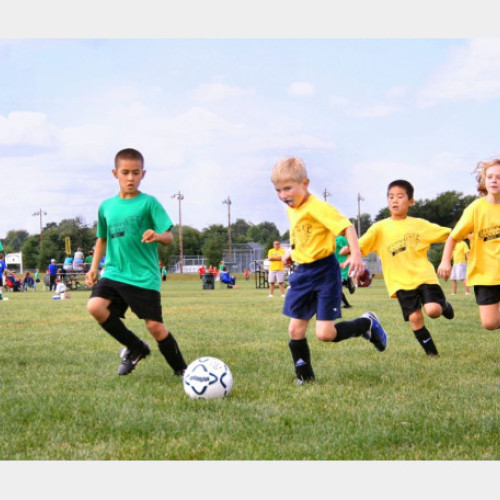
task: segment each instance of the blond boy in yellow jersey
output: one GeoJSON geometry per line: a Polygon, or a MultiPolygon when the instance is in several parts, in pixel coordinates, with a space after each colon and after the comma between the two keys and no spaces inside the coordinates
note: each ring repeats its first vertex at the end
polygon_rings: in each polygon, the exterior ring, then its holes
{"type": "Polygon", "coordinates": [[[398,299],[405,321],[409,321],[415,337],[428,356],[438,356],[438,351],[430,333],[425,326],[422,308],[429,318],[437,318],[442,315],[451,320],[454,315],[453,309],[445,297],[432,263],[428,260],[427,253],[431,244],[445,241],[451,230],[420,218],[408,217],[408,210],[414,203],[414,188],[407,180],[396,180],[389,184],[387,193],[388,205],[391,216],[372,225],[359,241],[362,256],[375,251],[381,260],[384,279],[390,297],[398,299]]]}
{"type": "Polygon", "coordinates": [[[479,308],[480,319],[483,327],[488,330],[500,329],[500,313],[499,309],[500,297],[500,158],[489,161],[481,162],[476,167],[477,190],[481,197],[471,203],[464,211],[460,219],[453,229],[445,245],[441,262],[438,268],[438,273],[446,280],[450,278],[451,270],[451,256],[458,241],[469,238],[471,247],[467,267],[467,284],[474,287],[475,298],[479,308]]]}
{"type": "Polygon", "coordinates": [[[290,223],[290,250],[283,258],[285,265],[291,265],[292,261],[298,265],[289,278],[290,287],[287,292],[283,309],[283,313],[290,318],[288,331],[290,339],[289,344],[298,385],[315,379],[306,334],[309,321],[316,315],[316,337],[323,342],[338,342],[349,338],[361,336],[373,343],[378,351],[386,350],[387,336],[375,313],[369,312],[356,319],[335,324],[335,320],[341,317],[341,305],[342,283],[339,264],[335,256],[335,237],[339,234],[345,234],[352,252],[343,265],[349,267],[351,273],[355,274],[363,271],[364,267],[359,249],[356,233],[350,221],[339,213],[334,207],[320,200],[308,191],[309,180],[305,164],[299,158],[286,158],[276,163],[272,171],[271,179],[279,199],[286,204],[290,223]]]}
{"type": "Polygon", "coordinates": [[[465,240],[457,242],[452,255],[453,264],[451,274],[451,295],[456,295],[458,281],[462,281],[466,295],[470,295],[470,290],[466,281],[467,263],[468,255],[470,250],[467,242],[465,240]]]}

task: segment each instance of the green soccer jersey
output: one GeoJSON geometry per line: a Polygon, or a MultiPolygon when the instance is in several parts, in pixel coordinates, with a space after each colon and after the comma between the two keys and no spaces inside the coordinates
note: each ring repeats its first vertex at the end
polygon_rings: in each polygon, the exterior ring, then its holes
{"type": "Polygon", "coordinates": [[[158,242],[148,243],[141,243],[143,233],[148,229],[152,229],[160,234],[172,228],[172,221],[163,207],[155,197],[141,192],[137,197],[122,199],[118,195],[104,201],[99,207],[98,216],[97,237],[107,239],[106,254],[106,263],[103,277],[142,288],[161,291],[161,277],[158,271],[159,265],[158,242]]]}

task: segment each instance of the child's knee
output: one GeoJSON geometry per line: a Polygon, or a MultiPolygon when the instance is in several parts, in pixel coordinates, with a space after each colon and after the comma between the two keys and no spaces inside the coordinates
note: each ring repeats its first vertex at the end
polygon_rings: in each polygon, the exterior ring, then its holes
{"type": "Polygon", "coordinates": [[[101,323],[109,316],[109,310],[106,305],[99,300],[91,297],[87,303],[87,310],[95,319],[101,323]]]}
{"type": "Polygon", "coordinates": [[[442,314],[443,309],[441,305],[437,303],[428,303],[424,305],[424,310],[427,316],[434,319],[439,318],[442,314]]]}
{"type": "Polygon", "coordinates": [[[483,328],[489,331],[500,329],[500,319],[498,318],[482,318],[482,320],[481,320],[483,328]]]}
{"type": "Polygon", "coordinates": [[[168,330],[164,324],[160,322],[150,320],[146,320],[146,327],[149,332],[156,340],[160,341],[168,336],[168,330]]]}

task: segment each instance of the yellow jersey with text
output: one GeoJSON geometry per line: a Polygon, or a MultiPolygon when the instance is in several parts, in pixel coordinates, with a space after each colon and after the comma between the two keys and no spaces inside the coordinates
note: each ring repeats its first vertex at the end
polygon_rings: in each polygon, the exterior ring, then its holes
{"type": "Polygon", "coordinates": [[[467,269],[467,282],[468,286],[481,285],[491,286],[500,284],[500,205],[492,204],[483,197],[472,202],[465,210],[451,233],[451,237],[457,242],[467,238],[469,234],[473,233],[470,242],[470,250],[467,269]]]}
{"type": "Polygon", "coordinates": [[[287,211],[290,223],[290,240],[293,260],[300,264],[311,263],[329,256],[335,252],[335,238],[347,228],[353,224],[334,207],[326,202],[322,201],[315,196],[310,194],[308,199],[298,208],[288,207],[287,211]]]}
{"type": "Polygon", "coordinates": [[[281,260],[276,261],[270,260],[269,263],[269,271],[280,271],[284,270],[284,265],[282,260],[281,259],[284,255],[286,251],[282,248],[275,249],[274,247],[268,250],[268,258],[274,257],[279,257],[280,259],[281,260]]]}
{"type": "Polygon", "coordinates": [[[445,241],[452,229],[443,227],[420,218],[407,217],[401,220],[395,220],[388,218],[375,223],[368,230],[359,240],[361,252],[364,257],[371,252],[376,252],[380,257],[385,284],[390,296],[394,298],[398,290],[413,290],[424,284],[439,284],[439,280],[433,265],[428,258],[428,251],[431,244],[445,241]]]}

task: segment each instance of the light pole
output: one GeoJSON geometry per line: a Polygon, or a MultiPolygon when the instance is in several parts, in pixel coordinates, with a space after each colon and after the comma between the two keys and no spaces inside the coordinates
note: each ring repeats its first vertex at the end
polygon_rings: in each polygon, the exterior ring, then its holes
{"type": "Polygon", "coordinates": [[[358,199],[357,197],[358,203],[358,238],[362,237],[361,236],[361,216],[360,203],[361,201],[365,201],[364,198],[363,199],[359,193],[358,194],[358,199]]]}
{"type": "Polygon", "coordinates": [[[332,196],[330,195],[332,194],[328,192],[326,188],[325,188],[323,192],[324,201],[326,202],[328,197],[332,196]]]}
{"type": "Polygon", "coordinates": [[[228,258],[232,260],[231,253],[231,226],[230,207],[232,202],[231,201],[230,197],[228,195],[227,199],[223,200],[223,204],[227,204],[228,206],[228,258]]]}
{"type": "Polygon", "coordinates": [[[184,196],[179,190],[179,192],[173,195],[172,194],[172,198],[177,198],[178,200],[179,223],[178,225],[179,229],[179,241],[180,261],[180,268],[179,268],[181,275],[183,272],[183,250],[182,227],[181,203],[181,202],[184,198],[184,196]]]}
{"type": "Polygon", "coordinates": [[[43,211],[40,207],[39,211],[33,213],[32,216],[39,216],[40,224],[40,246],[41,246],[43,239],[43,226],[42,217],[43,215],[47,215],[47,212],[43,211]]]}

